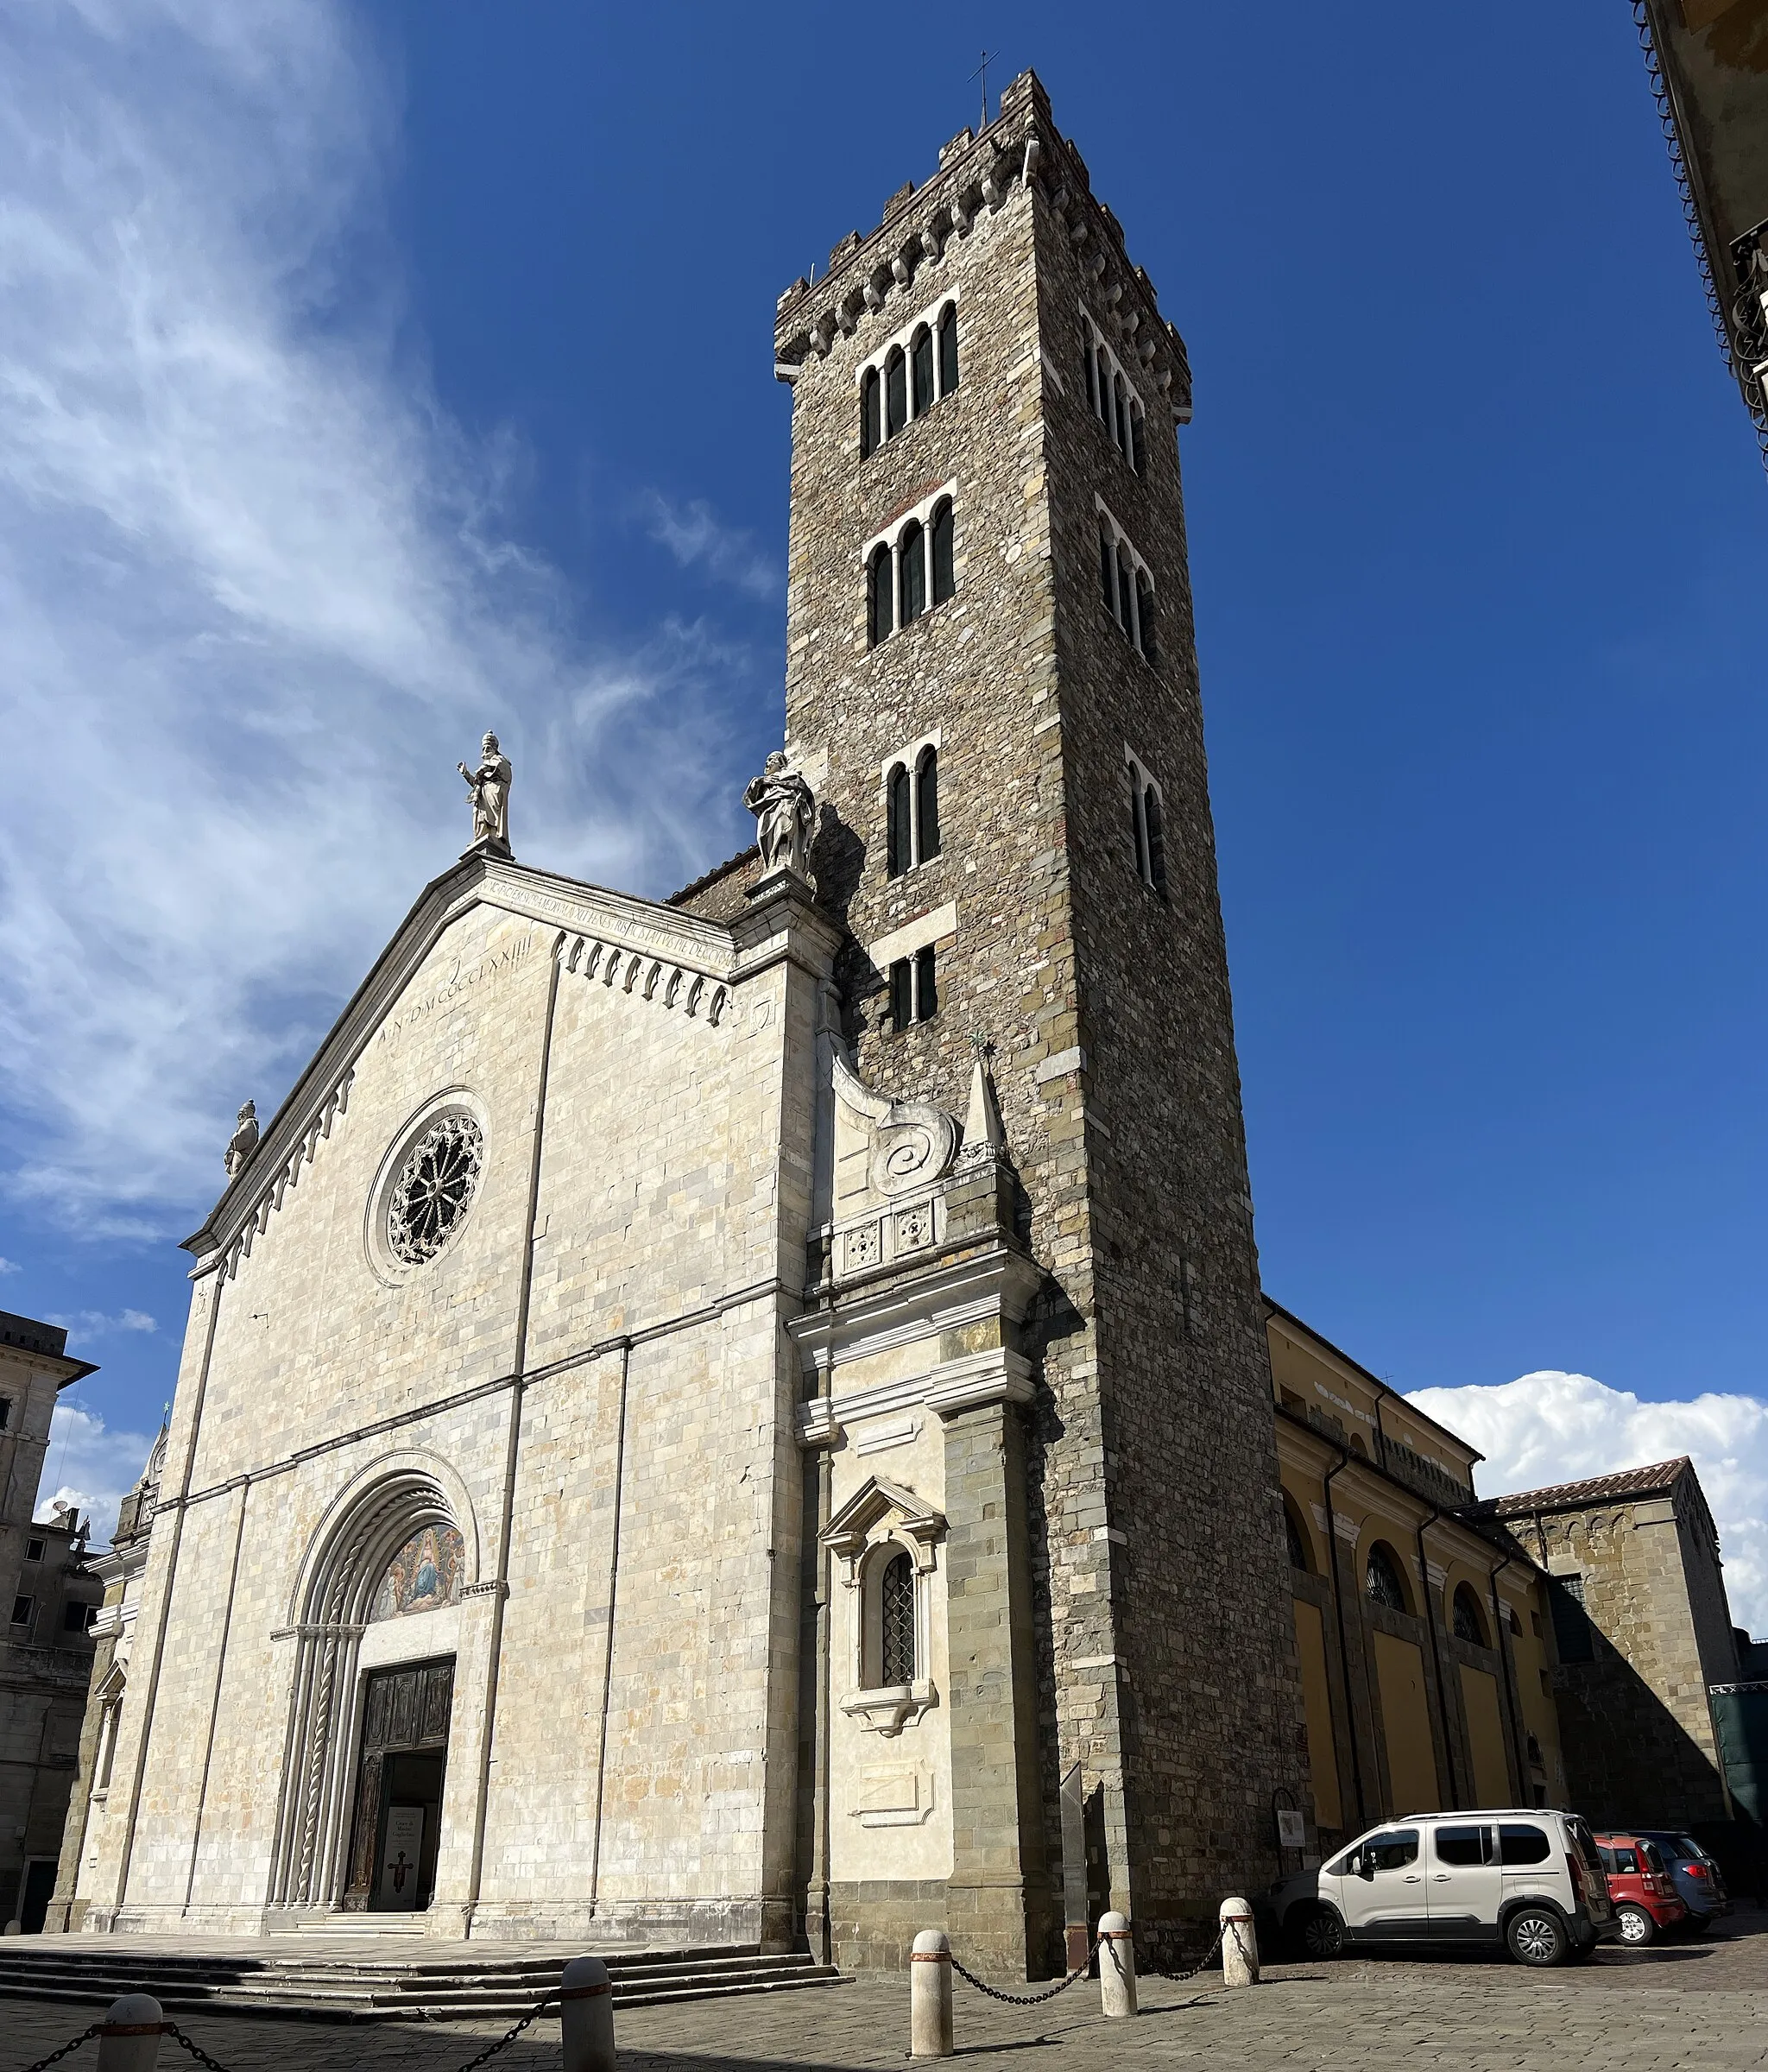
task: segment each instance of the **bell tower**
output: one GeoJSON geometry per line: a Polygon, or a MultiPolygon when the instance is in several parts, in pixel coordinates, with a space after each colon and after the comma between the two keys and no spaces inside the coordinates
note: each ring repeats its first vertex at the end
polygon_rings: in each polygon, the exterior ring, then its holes
{"type": "Polygon", "coordinates": [[[1117,1905],[1152,1936],[1212,1918],[1221,1895],[1273,1874],[1272,1791],[1307,1791],[1266,1345],[1207,783],[1176,428],[1190,418],[1185,348],[1029,72],[1006,89],[996,120],[945,145],[931,178],[893,195],[876,229],[841,241],[821,281],[797,281],[779,303],[774,359],[793,396],[786,688],[788,752],[820,801],[811,856],[819,896],[851,935],[839,972],[843,1030],[862,1079],[881,1096],[964,1112],[979,1049],[987,1059],[1018,1192],[1018,1236],[1037,1271],[1020,1345],[1032,1377],[1014,1440],[1024,1494],[1025,1633],[1036,1747],[1015,1751],[1039,1836],[1013,1860],[1026,1886],[1027,1963],[1057,1963],[1056,1924],[1117,1905]],[[1065,1778],[1095,1841],[1090,1900],[1063,1809],[1065,1778]]]}

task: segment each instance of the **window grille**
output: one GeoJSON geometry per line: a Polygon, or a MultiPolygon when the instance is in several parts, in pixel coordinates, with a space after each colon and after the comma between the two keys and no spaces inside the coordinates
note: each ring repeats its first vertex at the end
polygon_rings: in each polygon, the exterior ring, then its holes
{"type": "Polygon", "coordinates": [[[1378,1543],[1370,1550],[1366,1571],[1366,1593],[1372,1601],[1394,1611],[1406,1613],[1409,1609],[1405,1591],[1396,1561],[1385,1545],[1378,1543]]]}
{"type": "Polygon", "coordinates": [[[1483,1647],[1487,1642],[1485,1623],[1471,1588],[1463,1582],[1455,1591],[1452,1606],[1452,1629],[1455,1638],[1483,1647]]]}
{"type": "Polygon", "coordinates": [[[13,1626],[29,1626],[35,1609],[35,1600],[32,1595],[22,1594],[15,1597],[10,1622],[13,1626]]]}
{"type": "Polygon", "coordinates": [[[916,1676],[915,1576],[912,1557],[905,1551],[893,1556],[884,1567],[880,1586],[880,1647],[879,1683],[881,1689],[912,1685],[916,1676]]]}

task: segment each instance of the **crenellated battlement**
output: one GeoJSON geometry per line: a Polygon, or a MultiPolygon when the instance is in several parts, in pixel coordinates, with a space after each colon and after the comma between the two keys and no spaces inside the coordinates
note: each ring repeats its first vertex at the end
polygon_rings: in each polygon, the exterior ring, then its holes
{"type": "Polygon", "coordinates": [[[1112,211],[1093,196],[1084,160],[1054,126],[1048,97],[1033,71],[1014,78],[1001,94],[999,116],[978,135],[966,128],[941,148],[938,170],[921,187],[907,182],[887,200],[881,223],[868,236],[853,231],[832,247],[827,275],[815,284],[800,275],[778,300],[774,349],[776,377],[791,382],[807,359],[827,357],[837,337],[851,336],[881,313],[899,323],[921,267],[943,256],[951,239],[967,237],[980,217],[1006,206],[1015,189],[1038,195],[1064,223],[1072,243],[1085,252],[1104,325],[1120,357],[1143,368],[1179,424],[1191,419],[1191,379],[1184,343],[1176,326],[1161,316],[1152,281],[1127,255],[1123,229],[1112,211]]]}

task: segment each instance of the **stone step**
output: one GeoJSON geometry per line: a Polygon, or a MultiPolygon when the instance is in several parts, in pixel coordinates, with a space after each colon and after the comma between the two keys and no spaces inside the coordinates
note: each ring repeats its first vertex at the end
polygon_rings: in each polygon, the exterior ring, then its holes
{"type": "MultiPolygon", "coordinates": [[[[191,1952],[135,1954],[110,1942],[104,1950],[72,1950],[60,1937],[32,1949],[0,1949],[0,1997],[104,2005],[127,1991],[150,1990],[167,2010],[286,2016],[347,2022],[518,2017],[557,1985],[559,1965],[516,1958],[483,1964],[440,1961],[421,1974],[376,1963],[356,1968],[334,1958],[318,1967],[303,1959],[205,1957],[191,1952]]],[[[609,1961],[616,2006],[648,2006],[840,1984],[842,1974],[802,1952],[766,1957],[753,1950],[698,1957],[663,1950],[622,1953],[609,1961]]]]}

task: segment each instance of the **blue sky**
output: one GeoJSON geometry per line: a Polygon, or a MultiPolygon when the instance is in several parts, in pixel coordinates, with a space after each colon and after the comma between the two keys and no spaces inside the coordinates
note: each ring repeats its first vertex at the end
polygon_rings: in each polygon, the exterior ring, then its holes
{"type": "Polygon", "coordinates": [[[1477,1431],[1491,1488],[1693,1446],[1728,1532],[1733,1589],[1768,1627],[1767,1384],[1753,1311],[1765,1243],[1762,590],[1768,486],[1712,338],[1626,6],[1552,10],[1514,47],[1439,9],[950,8],[919,41],[868,10],[94,0],[16,13],[0,32],[0,661],[15,766],[0,844],[0,1090],[5,1113],[0,1304],[66,1320],[102,1373],[85,1386],[51,1475],[103,1498],[169,1394],[186,1289],[176,1243],[207,1204],[233,1109],[249,1092],[267,1114],[416,891],[461,845],[458,761],[491,723],[515,761],[519,854],[659,894],[748,838],[739,786],[779,732],[788,399],[769,372],[774,298],[975,117],[976,48],[998,47],[993,84],[1034,64],[1191,351],[1197,417],[1183,438],[1204,692],[1260,1238],[1272,1291],[1371,1367],[1477,1431]]]}

